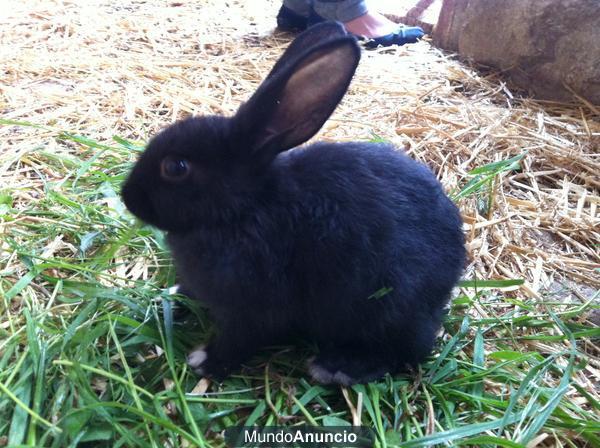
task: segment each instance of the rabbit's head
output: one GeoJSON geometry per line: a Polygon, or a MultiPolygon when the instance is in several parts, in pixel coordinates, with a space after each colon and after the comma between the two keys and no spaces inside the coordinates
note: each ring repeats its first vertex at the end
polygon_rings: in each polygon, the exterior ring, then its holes
{"type": "Polygon", "coordinates": [[[128,209],[142,220],[159,228],[171,231],[185,231],[201,225],[211,225],[229,220],[232,214],[241,213],[263,181],[274,159],[282,152],[302,144],[316,134],[344,96],[360,58],[360,50],[354,38],[346,34],[341,24],[327,21],[304,32],[291,44],[253,96],[230,118],[218,116],[194,117],[179,121],[163,130],[152,139],[134,167],[123,188],[123,198],[128,209]]]}

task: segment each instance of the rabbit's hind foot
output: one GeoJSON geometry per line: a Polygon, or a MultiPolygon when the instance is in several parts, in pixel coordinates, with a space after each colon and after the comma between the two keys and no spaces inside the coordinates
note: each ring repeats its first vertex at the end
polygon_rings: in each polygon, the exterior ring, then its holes
{"type": "Polygon", "coordinates": [[[322,384],[338,384],[344,386],[348,386],[358,383],[366,383],[380,378],[391,370],[382,359],[368,356],[364,357],[357,353],[351,354],[331,352],[333,353],[323,353],[308,361],[308,372],[314,380],[322,384]]]}

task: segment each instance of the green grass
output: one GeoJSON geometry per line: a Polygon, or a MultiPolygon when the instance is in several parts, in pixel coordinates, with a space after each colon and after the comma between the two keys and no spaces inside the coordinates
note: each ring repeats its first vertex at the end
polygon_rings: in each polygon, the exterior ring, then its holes
{"type": "MultiPolygon", "coordinates": [[[[221,430],[235,424],[255,425],[350,425],[354,421],[374,429],[379,447],[476,446],[524,447],[542,433],[566,446],[600,446],[599,403],[585,378],[587,340],[600,337],[600,329],[580,324],[580,316],[597,304],[565,303],[549,294],[539,301],[503,291],[502,287],[518,285],[521,280],[465,280],[463,292],[453,302],[437,352],[412,375],[401,375],[346,389],[316,385],[308,381],[304,364],[310,349],[281,347],[262,352],[247,368],[219,385],[211,382],[205,394],[191,394],[199,381],[184,363],[187,349],[205,340],[213,329],[204,309],[195,307],[192,314],[177,320],[173,313],[179,299],[164,294],[162,289],[174,283],[174,272],[161,233],[139,224],[125,210],[117,192],[142,145],[119,138],[105,144],[64,132],[55,132],[59,150],[48,152],[46,141],[13,159],[5,152],[1,163],[10,163],[9,172],[28,171],[22,182],[0,188],[0,297],[0,445],[48,447],[95,446],[103,447],[222,446],[221,430]]],[[[515,168],[513,159],[497,165],[480,168],[454,198],[489,192],[485,189],[500,172],[515,168]]],[[[3,120],[4,125],[20,124],[3,120]]]]}

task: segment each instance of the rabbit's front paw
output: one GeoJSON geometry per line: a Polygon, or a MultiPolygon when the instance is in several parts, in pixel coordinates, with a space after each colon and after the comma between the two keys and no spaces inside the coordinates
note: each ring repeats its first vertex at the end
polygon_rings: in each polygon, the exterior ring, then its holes
{"type": "Polygon", "coordinates": [[[187,357],[187,363],[198,376],[206,377],[210,377],[220,381],[226,377],[231,370],[232,366],[231,362],[224,361],[212,351],[210,345],[207,347],[203,345],[195,348],[187,357]]]}
{"type": "Polygon", "coordinates": [[[201,376],[205,374],[205,369],[204,364],[208,357],[205,344],[197,347],[190,352],[187,357],[187,364],[197,375],[201,376]]]}

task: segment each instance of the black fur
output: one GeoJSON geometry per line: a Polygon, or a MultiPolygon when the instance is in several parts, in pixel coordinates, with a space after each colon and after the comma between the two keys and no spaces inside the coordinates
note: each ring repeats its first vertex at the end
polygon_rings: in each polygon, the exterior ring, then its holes
{"type": "Polygon", "coordinates": [[[456,207],[446,196],[432,172],[389,145],[365,143],[320,143],[285,151],[300,138],[303,142],[315,133],[313,122],[306,125],[302,104],[287,105],[291,94],[302,95],[304,91],[286,92],[285,88],[319,89],[297,73],[310,72],[311,64],[338,51],[337,62],[355,54],[357,59],[331,66],[331,70],[344,70],[335,89],[325,83],[322,91],[311,96],[324,103],[319,120],[325,121],[345,91],[359,59],[354,39],[341,35],[338,27],[329,39],[306,50],[297,48],[270,74],[257,93],[232,118],[216,117],[191,118],[172,125],[153,138],[122,189],[126,207],[146,222],[168,231],[168,239],[183,287],[209,306],[220,332],[207,348],[208,358],[197,371],[222,378],[262,346],[277,344],[299,335],[317,343],[320,351],[310,370],[318,381],[348,384],[367,381],[421,362],[431,351],[451,289],[462,272],[465,255],[461,220],[456,207]],[[160,162],[167,155],[185,158],[192,168],[188,178],[175,182],[160,177],[160,162]]]}

